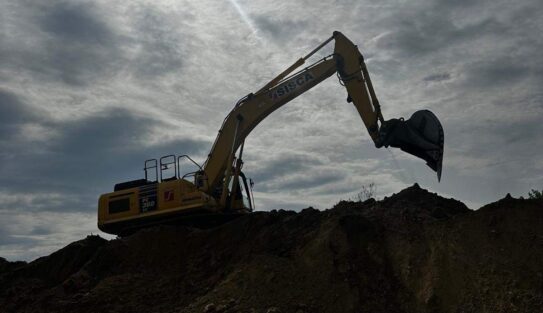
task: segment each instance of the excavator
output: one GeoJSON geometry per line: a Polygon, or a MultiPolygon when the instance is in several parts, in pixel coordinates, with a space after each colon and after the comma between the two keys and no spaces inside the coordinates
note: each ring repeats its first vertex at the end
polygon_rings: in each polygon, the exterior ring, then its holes
{"type": "Polygon", "coordinates": [[[340,32],[335,31],[332,36],[305,56],[301,58],[257,91],[240,99],[224,120],[205,163],[200,165],[187,155],[169,155],[156,159],[149,159],[144,162],[144,178],[116,184],[113,192],[101,195],[98,204],[98,228],[107,233],[123,236],[143,227],[180,220],[198,221],[205,224],[220,223],[254,211],[254,200],[252,196],[252,179],[248,182],[244,173],[242,160],[245,140],[252,130],[271,113],[308,90],[335,74],[347,91],[347,101],[355,106],[376,148],[393,147],[422,159],[441,178],[444,138],[443,128],[437,117],[429,110],[416,111],[409,119],[384,119],[363,57],[356,46],[340,32]],[[308,59],[334,39],[334,53],[296,72],[308,59]],[[192,162],[197,170],[181,175],[180,163],[192,162]]]}

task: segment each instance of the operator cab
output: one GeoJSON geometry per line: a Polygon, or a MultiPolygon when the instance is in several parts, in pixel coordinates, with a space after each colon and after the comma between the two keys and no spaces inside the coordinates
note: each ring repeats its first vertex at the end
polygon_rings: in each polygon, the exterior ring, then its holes
{"type": "MultiPolygon", "coordinates": [[[[182,179],[188,181],[188,177],[194,177],[192,182],[197,189],[207,188],[207,178],[204,171],[200,165],[187,155],[182,155],[178,156],[172,154],[156,159],[149,159],[144,162],[144,178],[115,184],[114,188],[114,192],[135,188],[156,185],[160,183],[174,181],[182,179]],[[187,161],[193,164],[197,167],[196,171],[189,172],[181,175],[181,161],[187,161]]],[[[245,173],[240,172],[237,183],[232,180],[230,185],[226,210],[237,209],[228,207],[231,201],[233,195],[236,203],[235,207],[243,207],[253,212],[254,207],[251,195],[253,184],[251,179],[248,185],[245,173]],[[235,190],[234,194],[231,194],[230,190],[235,190]],[[238,185],[234,188],[234,184],[238,185]]],[[[213,197],[219,199],[221,195],[221,190],[217,190],[213,192],[213,197]]]]}

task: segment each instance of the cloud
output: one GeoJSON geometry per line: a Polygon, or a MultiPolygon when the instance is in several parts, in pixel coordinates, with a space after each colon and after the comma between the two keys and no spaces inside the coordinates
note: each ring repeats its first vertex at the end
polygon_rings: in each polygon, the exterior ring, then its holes
{"type": "Polygon", "coordinates": [[[253,171],[253,177],[257,180],[263,182],[273,180],[274,178],[283,176],[295,171],[302,171],[311,168],[311,167],[323,164],[323,162],[314,156],[298,154],[288,154],[282,155],[267,161],[260,159],[263,164],[253,171]]]}
{"type": "MultiPolygon", "coordinates": [[[[100,1],[1,2],[0,59],[0,202],[1,255],[28,259],[55,249],[54,239],[61,243],[95,229],[96,198],[120,181],[140,178],[143,160],[171,153],[188,154],[203,162],[220,125],[238,98],[256,90],[338,30],[350,38],[364,54],[385,118],[407,117],[420,108],[430,109],[439,117],[445,129],[444,176],[440,184],[422,161],[396,150],[375,149],[353,105],[345,103],[346,92],[333,77],[271,114],[247,138],[244,152],[246,176],[253,178],[258,209],[319,207],[325,208],[344,198],[354,197],[361,186],[374,181],[381,197],[417,182],[423,187],[473,203],[490,202],[510,191],[518,196],[542,184],[541,163],[534,157],[542,153],[538,135],[543,131],[537,118],[543,114],[543,61],[539,55],[543,47],[540,1],[455,1],[449,0],[370,3],[366,1],[296,2],[236,1],[245,18],[231,2],[190,1],[172,2],[165,1],[119,3],[100,1]],[[79,220],[87,226],[82,231],[72,226],[79,220]]],[[[332,53],[332,44],[314,58],[332,53]]]]}
{"type": "Polygon", "coordinates": [[[119,69],[121,55],[118,45],[118,38],[96,6],[88,2],[84,3],[54,2],[55,3],[29,6],[22,3],[14,7],[13,15],[9,21],[15,32],[6,32],[5,40],[6,44],[1,50],[0,54],[6,62],[5,67],[10,68],[14,71],[23,71],[24,74],[33,76],[47,82],[60,82],[74,86],[84,86],[97,80],[114,75],[119,69]]]}
{"type": "MultiPolygon", "coordinates": [[[[0,184],[6,190],[14,192],[24,190],[28,192],[47,191],[52,192],[56,191],[62,194],[66,203],[59,202],[51,205],[48,210],[88,210],[89,204],[96,205],[93,200],[90,204],[87,200],[96,198],[99,190],[108,191],[104,187],[121,179],[143,174],[136,170],[142,168],[143,160],[171,153],[180,148],[185,154],[199,155],[210,143],[188,137],[165,141],[159,144],[147,145],[145,139],[156,128],[169,128],[164,122],[147,117],[139,116],[123,109],[114,108],[77,121],[59,123],[47,122],[61,135],[53,140],[26,145],[24,141],[12,151],[9,163],[4,155],[2,170],[6,175],[0,178],[0,184]],[[68,201],[77,194],[77,201],[68,201]]],[[[42,209],[42,206],[34,207],[31,201],[26,209],[42,209]]]]}
{"type": "Polygon", "coordinates": [[[288,193],[309,193],[309,189],[336,182],[342,180],[343,176],[341,171],[331,169],[307,170],[304,171],[302,167],[288,175],[284,175],[273,180],[258,185],[258,189],[265,192],[288,193]]]}
{"type": "Polygon", "coordinates": [[[32,112],[20,102],[17,96],[10,92],[0,89],[0,142],[6,142],[16,133],[21,124],[32,119],[32,112]]]}
{"type": "Polygon", "coordinates": [[[94,214],[84,213],[49,212],[45,211],[41,212],[7,212],[0,209],[0,254],[9,260],[25,260],[30,261],[53,252],[74,241],[81,239],[82,235],[96,233],[96,222],[94,214]]]}
{"type": "Polygon", "coordinates": [[[130,61],[130,65],[134,68],[133,75],[139,79],[144,78],[151,79],[157,76],[162,76],[178,72],[182,66],[185,59],[189,57],[187,47],[193,39],[189,32],[185,32],[181,35],[179,29],[184,27],[185,23],[190,23],[195,18],[192,12],[187,10],[180,15],[169,12],[165,9],[150,5],[143,5],[139,6],[135,6],[132,13],[133,21],[132,23],[133,31],[138,36],[131,38],[129,44],[136,52],[130,61]]]}
{"type": "Polygon", "coordinates": [[[392,30],[377,40],[377,48],[392,51],[397,57],[408,58],[421,58],[459,45],[476,44],[480,39],[497,36],[508,29],[506,25],[492,16],[482,15],[478,18],[460,22],[455,15],[456,11],[445,6],[440,6],[438,2],[427,5],[421,5],[414,10],[408,10],[404,12],[399,11],[391,15],[386,22],[392,30]]]}
{"type": "Polygon", "coordinates": [[[52,7],[48,8],[39,23],[43,30],[54,35],[60,40],[70,43],[83,43],[91,45],[99,45],[103,46],[109,44],[112,40],[113,35],[111,31],[100,18],[96,8],[89,4],[77,3],[55,3],[52,7]]]}
{"type": "Polygon", "coordinates": [[[533,79],[534,76],[539,76],[538,79],[543,78],[542,73],[523,62],[509,56],[503,56],[495,59],[477,61],[468,64],[464,67],[462,84],[464,88],[479,90],[497,89],[509,86],[533,79]]]}
{"type": "MultiPolygon", "coordinates": [[[[0,160],[4,161],[0,164],[0,169],[7,174],[7,169],[15,157],[19,149],[28,149],[29,145],[40,139],[47,139],[52,135],[52,131],[48,122],[43,119],[48,115],[40,109],[29,106],[24,98],[6,89],[0,88],[0,144],[4,148],[0,150],[0,160]]],[[[37,154],[39,149],[34,149],[37,154]]]]}
{"type": "Polygon", "coordinates": [[[439,74],[435,74],[429,75],[423,78],[423,80],[431,82],[437,82],[446,81],[451,79],[451,74],[449,73],[437,73],[439,74]]]}
{"type": "Polygon", "coordinates": [[[260,15],[255,17],[255,22],[258,30],[269,36],[275,40],[281,42],[287,41],[296,36],[299,35],[299,30],[307,27],[308,23],[303,20],[293,20],[281,18],[278,16],[274,16],[260,15]]]}

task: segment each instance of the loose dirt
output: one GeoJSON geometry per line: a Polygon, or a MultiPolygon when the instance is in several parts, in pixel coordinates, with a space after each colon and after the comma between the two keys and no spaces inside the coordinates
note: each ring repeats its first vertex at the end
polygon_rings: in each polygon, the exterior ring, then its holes
{"type": "Polygon", "coordinates": [[[322,211],[309,208],[297,213],[289,211],[256,212],[212,229],[200,229],[178,226],[162,226],[142,230],[130,236],[109,241],[94,235],[75,242],[52,254],[29,263],[0,261],[0,312],[277,312],[540,312],[543,307],[543,201],[506,198],[473,211],[457,200],[442,198],[415,185],[381,201],[341,202],[331,209],[322,211]]]}

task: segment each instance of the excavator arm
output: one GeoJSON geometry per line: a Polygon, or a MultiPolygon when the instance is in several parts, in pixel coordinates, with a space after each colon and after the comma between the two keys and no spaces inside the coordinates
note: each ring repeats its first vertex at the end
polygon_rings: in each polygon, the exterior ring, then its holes
{"type": "Polygon", "coordinates": [[[203,191],[211,194],[217,190],[222,189],[222,198],[221,203],[225,201],[226,192],[232,175],[237,175],[236,168],[240,168],[239,159],[236,166],[233,165],[236,152],[245,139],[256,126],[271,113],[332,75],[337,73],[348,94],[347,101],[354,104],[362,119],[376,147],[389,146],[396,147],[426,160],[429,166],[437,172],[440,178],[443,150],[443,131],[438,119],[429,111],[425,110],[416,112],[410,120],[396,119],[385,122],[362,55],[354,44],[341,33],[336,31],[330,38],[306,56],[300,59],[254,94],[250,94],[238,101],[234,108],[225,119],[204,165],[203,174],[207,183],[202,186],[203,191]],[[336,41],[333,54],[289,76],[297,68],[304,64],[306,59],[332,40],[336,41]]]}

